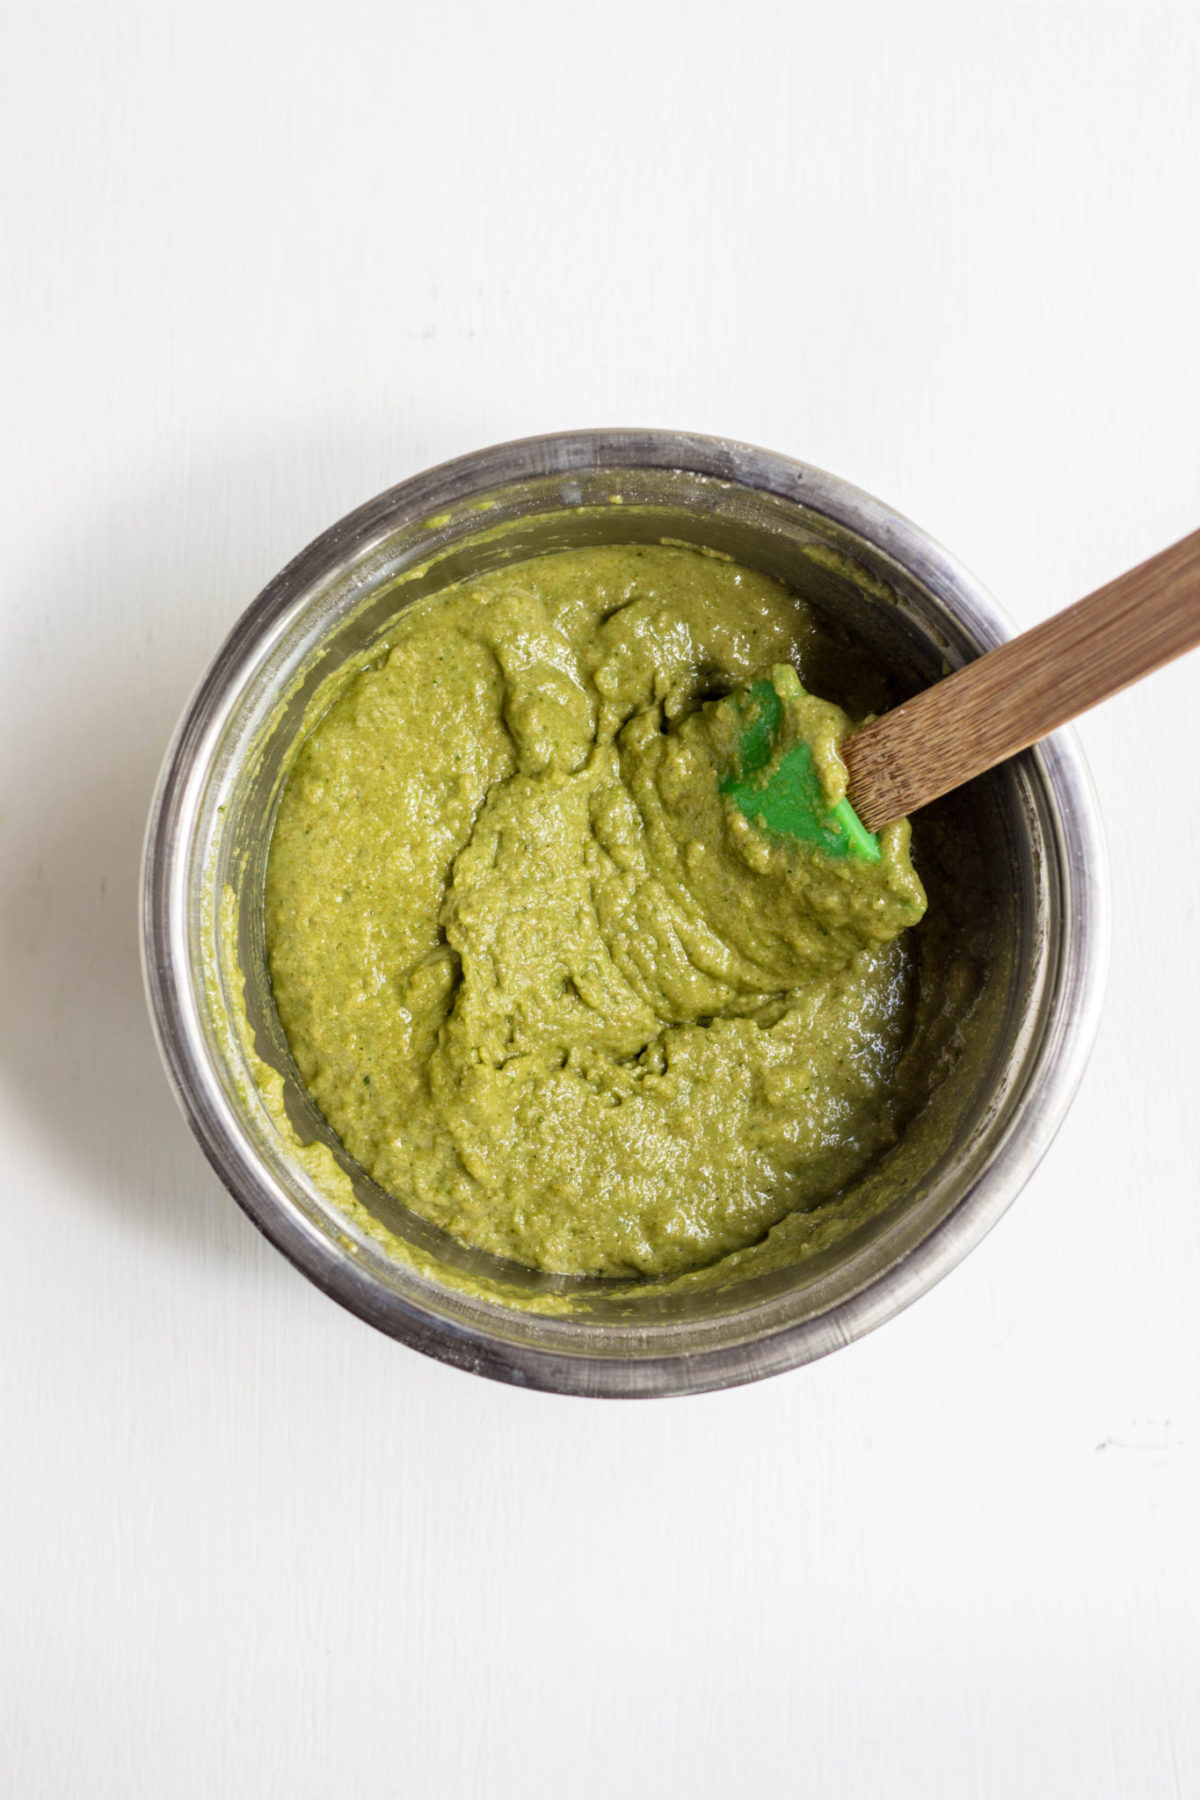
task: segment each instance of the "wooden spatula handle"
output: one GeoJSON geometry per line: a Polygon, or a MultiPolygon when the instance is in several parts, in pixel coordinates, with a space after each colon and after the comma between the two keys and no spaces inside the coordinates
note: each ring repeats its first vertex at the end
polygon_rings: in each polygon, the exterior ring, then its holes
{"type": "Polygon", "coordinates": [[[1050,619],[994,650],[864,727],[842,746],[850,777],[849,798],[860,818],[872,831],[913,811],[1044,737],[1056,728],[1200,643],[1200,530],[1183,539],[1050,619]]]}

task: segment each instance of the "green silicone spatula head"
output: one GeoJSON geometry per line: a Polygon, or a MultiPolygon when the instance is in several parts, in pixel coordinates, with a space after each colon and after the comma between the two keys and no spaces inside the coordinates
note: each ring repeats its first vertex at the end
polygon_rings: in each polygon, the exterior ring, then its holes
{"type": "Polygon", "coordinates": [[[747,818],[768,832],[814,847],[832,857],[856,856],[867,861],[880,861],[879,839],[864,827],[846,798],[828,806],[810,746],[801,740],[780,748],[779,737],[784,708],[773,683],[762,679],[733,699],[742,724],[737,747],[737,768],[719,786],[747,818]]]}

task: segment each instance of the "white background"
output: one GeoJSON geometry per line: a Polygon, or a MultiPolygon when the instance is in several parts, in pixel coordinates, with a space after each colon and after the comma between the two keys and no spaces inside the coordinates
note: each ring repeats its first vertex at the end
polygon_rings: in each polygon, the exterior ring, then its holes
{"type": "Polygon", "coordinates": [[[154,773],[187,691],[241,608],[309,537],[375,491],[442,458],[512,436],[585,424],[657,424],[739,436],[836,470],[911,515],[962,556],[1020,622],[1029,624],[1200,524],[1200,11],[1189,6],[447,4],[228,10],[44,6],[0,14],[0,514],[3,924],[0,998],[0,1797],[569,1796],[1100,1800],[1200,1794],[1200,1050],[1199,659],[1186,660],[1082,723],[1112,843],[1116,938],[1107,1012],[1086,1084],[1048,1160],[993,1236],[911,1312],[826,1362],[742,1391],[669,1403],[588,1403],[509,1390],[422,1360],[335,1308],[266,1246],[213,1178],[169,1097],[143,1013],[135,929],[136,861],[154,773]]]}

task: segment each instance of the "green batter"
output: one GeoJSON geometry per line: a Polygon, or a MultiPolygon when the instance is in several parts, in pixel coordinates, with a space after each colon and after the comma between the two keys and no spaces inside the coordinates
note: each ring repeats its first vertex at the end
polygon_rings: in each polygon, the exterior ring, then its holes
{"type": "Polygon", "coordinates": [[[780,697],[788,732],[808,739],[831,802],[845,787],[836,745],[851,726],[844,712],[803,692],[806,669],[829,650],[812,614],[776,582],[722,560],[660,545],[574,550],[511,566],[456,586],[400,615],[383,652],[348,684],[301,748],[282,798],[268,865],[265,921],[275,1000],[302,1078],[342,1143],[382,1186],[463,1242],[544,1270],[617,1276],[675,1274],[757,1241],[783,1216],[837,1194],[895,1142],[901,1126],[894,1077],[912,1028],[915,984],[904,929],[921,919],[926,900],[909,860],[906,822],[882,833],[880,863],[833,858],[764,833],[718,790],[736,764],[740,715],[725,696],[767,677],[780,697]]]}

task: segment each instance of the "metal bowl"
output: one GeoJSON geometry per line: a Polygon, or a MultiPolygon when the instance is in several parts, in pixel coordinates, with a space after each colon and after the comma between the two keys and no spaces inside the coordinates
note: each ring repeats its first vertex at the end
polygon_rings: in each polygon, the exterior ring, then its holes
{"type": "Polygon", "coordinates": [[[167,756],[149,821],[143,880],[143,949],[149,1003],[162,1054],[184,1112],[216,1172],[267,1237],[325,1292],[388,1334],[440,1359],[507,1382],[572,1393],[619,1396],[675,1394],[729,1386],[811,1361],[882,1323],[945,1275],[999,1218],[1045,1153],[1078,1085],[1097,1025],[1109,933],[1105,858],[1094,795],[1074,736],[1061,732],[967,790],[998,916],[985,1002],[970,1017],[958,1066],[907,1133],[890,1182],[884,1166],[873,1206],[849,1211],[782,1268],[738,1263],[712,1288],[545,1277],[463,1248],[378,1189],[331,1136],[299,1081],[274,1008],[264,952],[261,893],[274,808],[315,690],[350,657],[364,660],[402,606],[466,574],[571,544],[670,539],[718,549],[784,580],[920,685],[1010,636],[1007,619],[963,567],[915,526],[847,483],[790,459],[726,440],[649,431],[594,431],[535,438],[481,451],[404,482],[336,524],[289,564],[242,616],[190,702],[167,756]],[[326,1167],[351,1183],[357,1206],[349,1216],[304,1144],[325,1144],[326,1167]],[[237,934],[221,929],[221,894],[232,894],[237,934]],[[363,1221],[379,1220],[402,1254],[392,1255],[363,1221]],[[274,1073],[276,1106],[264,1105],[264,1067],[274,1073]]]}

